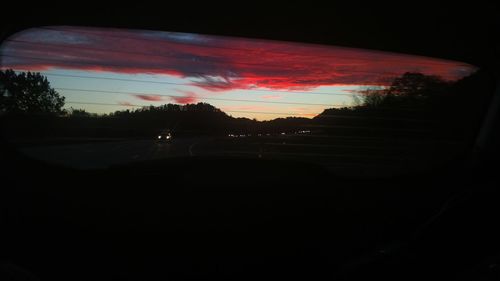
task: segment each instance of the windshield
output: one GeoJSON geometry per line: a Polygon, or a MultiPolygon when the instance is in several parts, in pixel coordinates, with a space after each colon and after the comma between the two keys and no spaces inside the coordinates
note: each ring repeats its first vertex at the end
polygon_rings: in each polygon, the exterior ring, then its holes
{"type": "Polygon", "coordinates": [[[289,160],[318,164],[337,174],[359,176],[383,176],[424,170],[443,166],[461,155],[475,133],[484,105],[484,73],[476,67],[465,63],[432,58],[351,48],[157,31],[51,26],[30,29],[14,35],[3,42],[0,48],[0,105],[2,135],[28,157],[82,169],[105,168],[115,164],[156,159],[186,157],[227,157],[289,160]]]}

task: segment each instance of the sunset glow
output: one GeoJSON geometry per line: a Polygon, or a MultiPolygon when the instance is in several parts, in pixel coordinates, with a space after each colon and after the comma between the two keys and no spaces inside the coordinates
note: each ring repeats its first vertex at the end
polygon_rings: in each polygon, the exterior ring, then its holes
{"type": "Polygon", "coordinates": [[[349,106],[353,104],[352,94],[361,87],[386,87],[393,78],[407,72],[419,72],[424,74],[440,76],[447,80],[456,80],[469,75],[477,69],[473,66],[463,63],[423,57],[338,47],[181,33],[151,31],[70,27],[44,27],[26,30],[11,37],[0,46],[0,64],[3,69],[10,68],[21,71],[38,71],[47,76],[53,87],[66,98],[66,107],[81,108],[89,112],[103,113],[149,105],[159,105],[167,103],[181,104],[203,102],[209,103],[236,117],[245,117],[265,120],[290,116],[313,117],[327,108],[349,106]]]}

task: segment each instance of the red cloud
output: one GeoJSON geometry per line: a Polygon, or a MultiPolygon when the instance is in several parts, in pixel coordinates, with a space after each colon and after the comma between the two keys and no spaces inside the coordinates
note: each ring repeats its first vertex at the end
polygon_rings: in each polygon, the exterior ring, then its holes
{"type": "Polygon", "coordinates": [[[338,85],[386,85],[390,82],[389,78],[398,76],[406,72],[418,72],[440,76],[446,79],[455,80],[468,75],[477,68],[463,63],[421,57],[346,48],[268,41],[174,33],[106,29],[59,27],[54,29],[32,29],[21,33],[12,37],[1,46],[0,53],[2,57],[2,67],[39,71],[54,68],[58,68],[93,71],[110,71],[118,73],[133,74],[143,73],[173,75],[188,79],[191,84],[211,91],[224,91],[234,89],[263,88],[281,90],[311,90],[319,86],[338,85]]]}
{"type": "Polygon", "coordinates": [[[198,101],[198,100],[195,93],[190,91],[187,91],[179,90],[177,91],[185,94],[185,96],[180,97],[176,97],[172,96],[171,98],[174,102],[182,104],[195,103],[198,101]]]}
{"type": "Polygon", "coordinates": [[[134,96],[138,97],[137,98],[148,101],[161,101],[163,100],[162,96],[154,95],[148,95],[138,94],[134,96]]]}

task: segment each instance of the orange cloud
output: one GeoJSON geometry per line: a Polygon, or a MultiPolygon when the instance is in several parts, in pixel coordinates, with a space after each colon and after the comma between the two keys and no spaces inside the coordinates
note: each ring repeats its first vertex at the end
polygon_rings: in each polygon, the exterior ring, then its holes
{"type": "Polygon", "coordinates": [[[265,95],[261,96],[262,99],[269,100],[278,100],[283,98],[283,96],[279,95],[265,95]]]}

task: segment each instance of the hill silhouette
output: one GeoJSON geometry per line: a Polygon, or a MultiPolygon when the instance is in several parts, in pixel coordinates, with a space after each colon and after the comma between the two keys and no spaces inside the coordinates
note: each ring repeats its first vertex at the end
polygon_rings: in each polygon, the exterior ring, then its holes
{"type": "MultiPolygon", "coordinates": [[[[246,118],[236,118],[207,103],[185,104],[168,104],[123,110],[103,115],[91,114],[82,109],[70,109],[61,114],[45,114],[41,112],[24,112],[17,110],[2,113],[2,132],[5,136],[28,137],[118,137],[122,138],[135,137],[152,137],[160,131],[167,129],[178,135],[197,135],[226,136],[230,134],[265,134],[296,133],[306,131],[318,134],[339,135],[406,137],[464,137],[476,129],[470,126],[477,124],[478,112],[484,109],[487,97],[471,96],[471,92],[478,91],[478,85],[490,85],[484,81],[490,78],[484,73],[479,71],[454,83],[435,76],[430,76],[419,73],[407,73],[394,79],[390,86],[383,88],[362,90],[352,96],[360,101],[358,105],[344,108],[329,108],[313,118],[291,117],[262,121],[246,118]]],[[[26,77],[37,77],[47,82],[45,77],[30,74],[26,77]]],[[[51,91],[47,83],[45,91],[51,91]]]]}

